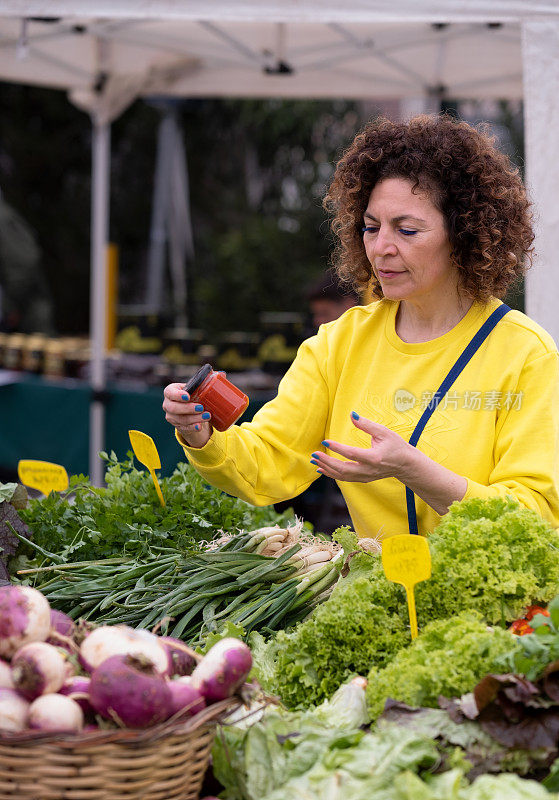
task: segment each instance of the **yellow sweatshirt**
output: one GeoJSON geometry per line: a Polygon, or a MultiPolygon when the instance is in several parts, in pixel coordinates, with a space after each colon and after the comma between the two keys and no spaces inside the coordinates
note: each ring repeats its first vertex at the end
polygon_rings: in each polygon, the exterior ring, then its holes
{"type": "MultiPolygon", "coordinates": [[[[464,318],[446,334],[425,343],[405,343],[395,331],[398,302],[384,300],[349,309],[338,320],[321,326],[317,334],[301,344],[296,358],[280,384],[277,396],[258,411],[253,420],[222,433],[214,431],[209,442],[200,450],[183,446],[190,462],[212,484],[255,505],[276,503],[300,494],[319,476],[309,460],[313,451],[323,449],[321,441],[327,439],[367,448],[371,438],[351,424],[351,411],[388,427],[408,441],[427,403],[474,334],[500,302],[474,303],[464,318]]],[[[416,445],[427,456],[468,480],[467,497],[511,496],[559,526],[559,353],[550,335],[522,313],[513,309],[497,325],[437,407],[416,445]]],[[[394,477],[367,483],[339,482],[355,529],[360,536],[385,536],[408,532],[404,485],[394,477]]],[[[416,497],[419,533],[431,532],[441,518],[431,507],[416,497]]]]}

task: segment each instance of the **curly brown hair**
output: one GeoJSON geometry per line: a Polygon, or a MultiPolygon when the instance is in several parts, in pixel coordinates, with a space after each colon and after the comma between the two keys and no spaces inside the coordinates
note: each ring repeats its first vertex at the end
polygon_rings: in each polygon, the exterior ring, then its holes
{"type": "Polygon", "coordinates": [[[362,236],[363,216],[372,190],[379,181],[388,178],[403,178],[413,182],[414,191],[423,191],[444,215],[450,240],[452,261],[459,271],[462,290],[475,300],[485,301],[491,296],[502,297],[507,289],[530,265],[534,235],[529,204],[519,172],[496,147],[494,140],[484,127],[477,128],[446,115],[420,115],[407,122],[393,122],[384,118],[368,123],[356,137],[339,162],[323,206],[332,214],[331,227],[338,241],[333,257],[333,263],[341,279],[361,290],[370,287],[375,297],[382,298],[383,293],[365,253],[362,236]]]}

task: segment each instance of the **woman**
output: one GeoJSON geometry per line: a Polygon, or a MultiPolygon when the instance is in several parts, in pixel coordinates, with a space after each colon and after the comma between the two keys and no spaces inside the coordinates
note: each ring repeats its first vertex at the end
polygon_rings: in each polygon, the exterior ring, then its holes
{"type": "Polygon", "coordinates": [[[190,402],[179,383],[166,387],[163,406],[191,463],[213,484],[254,504],[274,503],[298,495],[321,473],[338,481],[356,530],[360,537],[431,531],[454,500],[510,495],[558,526],[559,358],[552,337],[522,313],[508,309],[498,299],[522,273],[533,239],[528,200],[517,172],[483,132],[449,118],[421,116],[403,124],[382,120],[366,125],[338,164],[325,204],[333,216],[332,228],[339,241],[335,261],[340,276],[358,288],[371,287],[376,301],[350,309],[303,343],[276,396],[250,422],[221,433],[212,430],[208,412],[190,402]],[[495,326],[467,361],[464,356],[446,389],[441,384],[483,324],[495,326]]]}

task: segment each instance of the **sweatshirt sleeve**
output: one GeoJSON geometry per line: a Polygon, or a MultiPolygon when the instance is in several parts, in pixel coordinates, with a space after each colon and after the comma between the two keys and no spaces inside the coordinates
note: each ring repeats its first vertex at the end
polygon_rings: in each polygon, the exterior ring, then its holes
{"type": "Polygon", "coordinates": [[[496,424],[496,434],[494,446],[494,462],[487,486],[469,479],[465,498],[475,497],[488,498],[511,495],[526,507],[536,511],[555,526],[559,526],[559,356],[556,350],[534,359],[526,365],[520,375],[510,408],[501,408],[496,424]]]}
{"type": "Polygon", "coordinates": [[[293,363],[279,384],[277,396],[258,411],[251,422],[235,426],[224,432],[214,431],[208,443],[202,448],[191,448],[178,438],[190,463],[214,486],[255,505],[265,505],[292,498],[306,489],[318,476],[315,468],[310,462],[311,452],[321,448],[330,411],[329,390],[325,374],[327,357],[327,332],[321,328],[318,334],[303,342],[293,363]]]}

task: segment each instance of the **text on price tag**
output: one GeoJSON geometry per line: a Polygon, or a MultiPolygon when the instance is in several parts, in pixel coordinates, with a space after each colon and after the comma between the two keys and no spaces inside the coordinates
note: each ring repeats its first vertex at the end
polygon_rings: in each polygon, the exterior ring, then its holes
{"type": "Polygon", "coordinates": [[[26,459],[18,461],[18,475],[21,483],[29,487],[36,489],[46,495],[51,491],[63,491],[67,489],[69,485],[68,475],[66,469],[61,465],[45,461],[26,459]]]}

